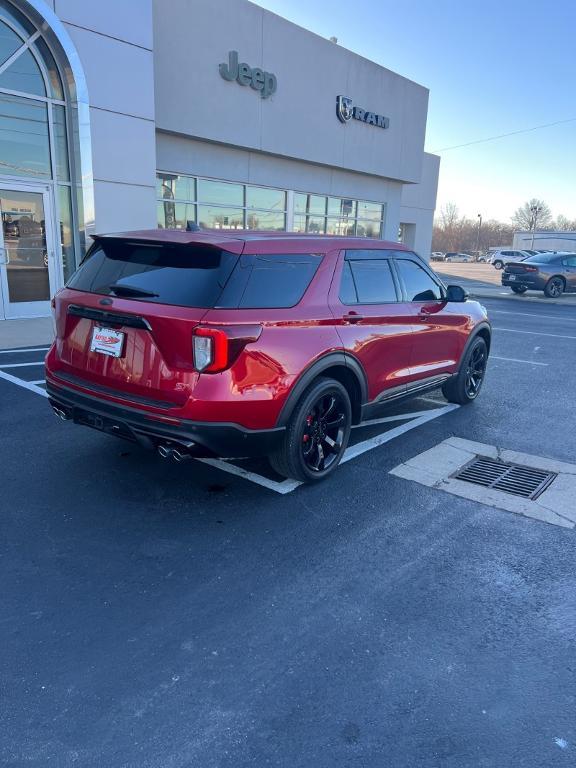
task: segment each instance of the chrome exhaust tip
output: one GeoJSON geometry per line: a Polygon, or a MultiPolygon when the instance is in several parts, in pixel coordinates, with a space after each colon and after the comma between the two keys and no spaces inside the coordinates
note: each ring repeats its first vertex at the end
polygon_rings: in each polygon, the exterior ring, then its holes
{"type": "Polygon", "coordinates": [[[189,454],[181,451],[177,449],[175,449],[172,454],[173,459],[177,462],[180,463],[192,458],[189,454]]]}
{"type": "Polygon", "coordinates": [[[68,420],[72,417],[62,409],[58,407],[54,406],[53,407],[53,411],[61,420],[66,421],[68,420]]]}
{"type": "Polygon", "coordinates": [[[170,457],[173,453],[174,452],[172,448],[166,445],[162,444],[160,444],[157,449],[159,454],[162,458],[166,458],[170,457]]]}

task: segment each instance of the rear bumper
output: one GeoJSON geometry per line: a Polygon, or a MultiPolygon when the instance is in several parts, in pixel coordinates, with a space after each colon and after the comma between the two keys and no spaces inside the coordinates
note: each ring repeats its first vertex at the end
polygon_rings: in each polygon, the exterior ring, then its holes
{"type": "Polygon", "coordinates": [[[534,290],[543,290],[546,281],[539,276],[528,273],[509,273],[503,272],[501,279],[502,285],[511,287],[514,286],[523,287],[534,290]]]}
{"type": "Polygon", "coordinates": [[[285,433],[285,427],[263,430],[250,430],[236,424],[197,422],[164,416],[157,418],[152,414],[133,408],[125,407],[58,385],[48,378],[46,387],[51,405],[62,412],[62,417],[97,430],[139,443],[148,448],[153,449],[162,444],[183,445],[192,456],[205,457],[214,456],[230,458],[248,457],[267,455],[279,445],[285,433]]]}

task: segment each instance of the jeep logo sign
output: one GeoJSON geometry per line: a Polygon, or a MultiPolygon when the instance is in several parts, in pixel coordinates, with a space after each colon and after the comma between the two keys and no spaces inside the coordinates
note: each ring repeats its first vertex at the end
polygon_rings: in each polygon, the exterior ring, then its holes
{"type": "Polygon", "coordinates": [[[238,55],[238,51],[230,51],[228,62],[219,64],[219,71],[222,78],[228,81],[236,80],[242,86],[249,86],[253,89],[260,92],[260,94],[263,99],[267,98],[275,92],[277,88],[277,80],[275,75],[256,67],[252,69],[247,63],[239,63],[238,55]]]}
{"type": "Polygon", "coordinates": [[[389,118],[383,116],[373,112],[368,111],[354,105],[352,99],[339,94],[336,104],[336,113],[338,118],[343,124],[353,118],[359,120],[368,124],[377,126],[385,129],[389,127],[389,118]]]}

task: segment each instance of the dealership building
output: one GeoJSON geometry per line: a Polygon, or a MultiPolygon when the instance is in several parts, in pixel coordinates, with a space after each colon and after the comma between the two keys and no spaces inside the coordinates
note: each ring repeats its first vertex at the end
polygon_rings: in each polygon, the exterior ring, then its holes
{"type": "Polygon", "coordinates": [[[0,319],[49,315],[49,300],[77,266],[93,234],[147,228],[200,228],[281,230],[376,237],[403,242],[425,256],[429,254],[440,159],[424,152],[428,91],[422,86],[244,0],[0,0],[0,205],[2,220],[0,251],[0,319]]]}

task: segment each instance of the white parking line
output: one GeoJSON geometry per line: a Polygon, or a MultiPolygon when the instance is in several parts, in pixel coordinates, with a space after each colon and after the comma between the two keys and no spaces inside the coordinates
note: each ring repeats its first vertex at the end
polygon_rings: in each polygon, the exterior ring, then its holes
{"type": "Polygon", "coordinates": [[[461,407],[456,404],[450,404],[438,409],[434,409],[419,417],[414,419],[408,423],[395,428],[384,433],[349,447],[344,454],[341,463],[344,463],[364,453],[390,441],[403,434],[443,415],[452,411],[456,410],[461,407]]]}
{"type": "Polygon", "coordinates": [[[0,365],[0,369],[12,368],[16,368],[34,366],[44,366],[44,361],[39,362],[32,362],[22,363],[6,364],[0,365]]]}
{"type": "Polygon", "coordinates": [[[540,362],[524,360],[517,359],[513,358],[501,357],[493,355],[490,355],[490,360],[497,360],[513,362],[518,363],[522,363],[539,366],[543,366],[547,367],[549,364],[540,362]]]}
{"type": "Polygon", "coordinates": [[[22,387],[35,393],[47,398],[49,394],[44,390],[32,383],[23,380],[4,372],[5,371],[0,370],[0,378],[22,387]]]}
{"type": "MultiPolygon", "coordinates": [[[[405,433],[456,409],[461,406],[450,404],[442,407],[425,411],[419,411],[396,415],[365,421],[357,427],[372,426],[397,421],[406,421],[408,422],[374,437],[351,446],[345,452],[341,464],[349,461],[364,453],[388,442],[405,433]]],[[[276,481],[245,469],[222,459],[200,458],[195,461],[210,465],[223,471],[259,485],[282,495],[292,492],[302,484],[298,481],[288,479],[281,481],[276,481]]],[[[0,378],[47,398],[49,394],[38,384],[45,384],[44,380],[26,381],[0,370],[0,378]]],[[[29,365],[43,365],[43,363],[19,364],[7,365],[0,368],[17,367],[25,367],[29,365]]],[[[430,402],[439,403],[429,398],[420,398],[430,402]]]]}
{"type": "Polygon", "coordinates": [[[501,314],[518,315],[531,317],[537,319],[541,318],[559,320],[563,322],[567,320],[572,322],[576,322],[576,318],[565,317],[561,315],[552,316],[548,315],[542,315],[538,313],[532,313],[514,312],[503,310],[499,310],[489,309],[489,314],[501,314]]]}
{"type": "Polygon", "coordinates": [[[524,334],[534,335],[550,337],[576,340],[576,336],[556,334],[540,332],[529,331],[521,330],[516,329],[504,328],[493,326],[493,330],[501,331],[512,332],[524,334]]]}
{"type": "Polygon", "coordinates": [[[0,350],[0,354],[5,354],[24,353],[29,352],[48,351],[49,347],[44,348],[24,348],[10,349],[0,350]]]}

